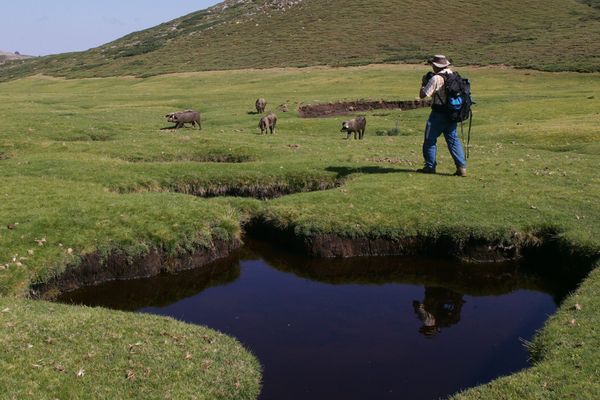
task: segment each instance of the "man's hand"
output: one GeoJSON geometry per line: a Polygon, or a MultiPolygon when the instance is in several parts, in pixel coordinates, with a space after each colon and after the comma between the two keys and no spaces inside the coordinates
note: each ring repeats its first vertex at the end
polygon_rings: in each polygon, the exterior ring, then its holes
{"type": "Polygon", "coordinates": [[[435,74],[431,71],[430,71],[422,77],[422,82],[421,86],[425,86],[434,75],[435,74]]]}

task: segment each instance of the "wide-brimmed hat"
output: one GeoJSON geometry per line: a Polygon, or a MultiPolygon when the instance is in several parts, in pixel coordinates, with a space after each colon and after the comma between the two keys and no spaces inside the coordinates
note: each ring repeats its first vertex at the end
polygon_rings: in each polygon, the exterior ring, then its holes
{"type": "Polygon", "coordinates": [[[443,55],[435,55],[434,57],[429,60],[428,59],[428,63],[438,68],[445,68],[451,65],[451,62],[443,55]]]}

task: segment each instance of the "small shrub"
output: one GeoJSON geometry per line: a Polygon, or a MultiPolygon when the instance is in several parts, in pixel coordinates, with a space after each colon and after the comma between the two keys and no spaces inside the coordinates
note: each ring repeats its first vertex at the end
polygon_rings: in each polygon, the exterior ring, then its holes
{"type": "Polygon", "coordinates": [[[397,128],[391,128],[393,129],[385,130],[379,130],[375,132],[376,136],[399,136],[400,134],[400,130],[397,128]]]}

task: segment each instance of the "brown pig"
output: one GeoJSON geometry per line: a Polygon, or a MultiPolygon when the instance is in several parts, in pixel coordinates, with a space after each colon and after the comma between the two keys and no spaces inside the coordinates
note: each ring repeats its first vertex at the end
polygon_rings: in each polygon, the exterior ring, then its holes
{"type": "Polygon", "coordinates": [[[354,133],[354,139],[357,139],[357,132],[358,134],[358,139],[363,139],[364,134],[366,127],[366,119],[363,115],[350,120],[342,122],[341,132],[347,132],[347,136],[346,140],[350,138],[352,133],[354,133]]]}
{"type": "Polygon", "coordinates": [[[184,127],[185,123],[191,123],[193,127],[197,124],[200,131],[202,129],[201,124],[201,114],[193,110],[189,110],[175,112],[165,115],[168,121],[176,124],[174,128],[176,129],[184,127]]]}
{"type": "Polygon", "coordinates": [[[268,130],[272,135],[276,127],[277,119],[276,115],[272,112],[271,112],[266,116],[261,118],[258,126],[261,130],[261,134],[265,134],[268,130]]]}
{"type": "Polygon", "coordinates": [[[256,100],[255,105],[258,114],[259,113],[263,113],[265,110],[267,103],[265,99],[264,98],[260,98],[256,100]]]}

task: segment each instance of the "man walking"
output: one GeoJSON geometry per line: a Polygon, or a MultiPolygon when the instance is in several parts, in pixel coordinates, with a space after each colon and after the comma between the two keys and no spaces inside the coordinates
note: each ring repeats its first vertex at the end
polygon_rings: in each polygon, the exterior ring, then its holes
{"type": "Polygon", "coordinates": [[[436,147],[437,138],[443,133],[456,167],[456,171],[454,175],[464,177],[467,175],[466,168],[466,161],[462,145],[457,134],[457,122],[450,120],[446,106],[445,77],[453,73],[449,67],[452,63],[443,55],[436,55],[428,62],[432,67],[433,71],[426,74],[423,78],[419,97],[422,99],[426,97],[432,97],[432,110],[426,125],[423,147],[423,153],[425,164],[423,168],[417,170],[417,172],[426,173],[436,173],[436,147]]]}

